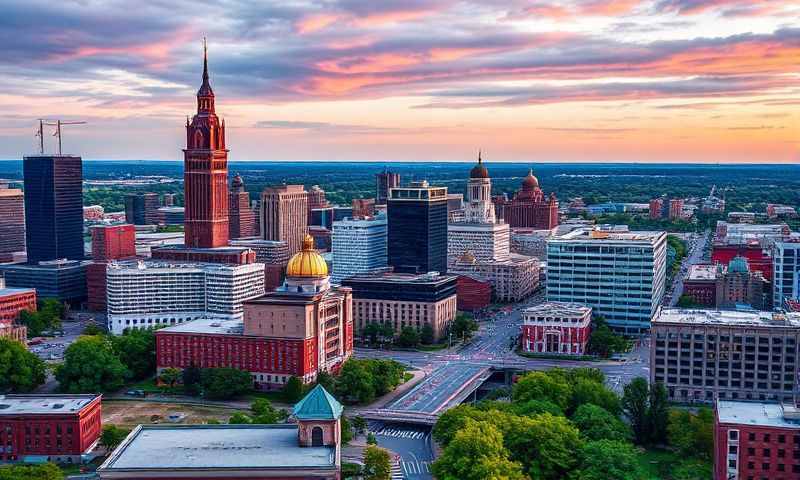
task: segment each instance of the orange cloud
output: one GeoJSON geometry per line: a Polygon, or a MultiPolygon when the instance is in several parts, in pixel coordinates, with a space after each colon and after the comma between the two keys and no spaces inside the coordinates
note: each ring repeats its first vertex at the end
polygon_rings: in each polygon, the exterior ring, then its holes
{"type": "Polygon", "coordinates": [[[325,14],[312,15],[304,17],[295,24],[296,31],[300,34],[306,34],[315,32],[324,29],[337,21],[342,19],[342,16],[338,14],[325,14]]]}

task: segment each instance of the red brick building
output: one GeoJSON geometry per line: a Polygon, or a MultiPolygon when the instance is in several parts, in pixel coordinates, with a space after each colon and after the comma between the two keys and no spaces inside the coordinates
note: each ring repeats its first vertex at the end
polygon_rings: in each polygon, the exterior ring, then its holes
{"type": "Polygon", "coordinates": [[[521,188],[509,202],[500,197],[494,198],[497,215],[513,228],[519,228],[552,229],[558,225],[558,202],[553,193],[547,199],[539,186],[538,180],[533,174],[532,169],[522,182],[521,188]]]}
{"type": "Polygon", "coordinates": [[[583,305],[559,302],[547,302],[523,310],[522,343],[523,351],[535,353],[546,353],[570,355],[582,355],[586,353],[586,347],[589,339],[592,308],[583,305]]]}
{"type": "Polygon", "coordinates": [[[81,455],[88,452],[98,440],[102,430],[101,419],[101,395],[6,395],[0,399],[0,447],[0,462],[30,462],[49,461],[65,463],[76,463],[81,461],[81,455]]]}
{"type": "Polygon", "coordinates": [[[662,218],[663,208],[663,199],[659,198],[655,199],[651,199],[649,202],[649,219],[656,220],[662,218]]]}
{"type": "Polygon", "coordinates": [[[353,199],[351,204],[353,212],[352,215],[353,218],[360,218],[373,217],[375,214],[375,198],[368,198],[366,199],[353,199]]]}
{"type": "Polygon", "coordinates": [[[190,123],[186,124],[186,147],[184,153],[185,227],[185,246],[192,248],[210,248],[227,246],[229,237],[228,198],[228,170],[224,120],[220,121],[215,112],[215,96],[209,82],[207,56],[204,51],[202,83],[197,93],[197,112],[190,123]]]}
{"type": "Polygon", "coordinates": [[[700,306],[713,307],[717,305],[719,278],[724,267],[720,265],[691,265],[689,271],[688,276],[684,281],[682,294],[692,299],[694,303],[700,306]]]}
{"type": "Polygon", "coordinates": [[[476,311],[488,307],[491,302],[492,294],[492,288],[491,284],[488,280],[484,281],[467,275],[459,275],[457,281],[457,309],[460,311],[476,311]]]}
{"type": "Polygon", "coordinates": [[[237,239],[255,236],[255,215],[250,206],[250,200],[249,195],[245,188],[243,180],[241,176],[237,174],[233,177],[231,188],[229,202],[229,233],[231,239],[237,239]]]}
{"type": "Polygon", "coordinates": [[[92,242],[92,256],[93,262],[86,266],[87,298],[87,306],[90,311],[101,312],[106,311],[106,268],[109,261],[136,257],[135,235],[135,226],[131,224],[116,225],[96,226],[91,228],[92,242]]]}
{"type": "Polygon", "coordinates": [[[23,342],[27,341],[27,328],[16,323],[19,318],[20,312],[24,310],[32,311],[36,311],[37,307],[36,289],[12,288],[0,289],[0,337],[9,338],[23,342]]]}
{"type": "Polygon", "coordinates": [[[156,346],[157,366],[159,370],[171,367],[182,369],[192,365],[202,368],[232,367],[250,372],[256,387],[262,389],[281,388],[292,375],[307,383],[313,382],[320,371],[337,372],[343,362],[353,354],[353,337],[352,293],[349,288],[331,288],[324,259],[313,249],[313,239],[306,237],[303,250],[290,259],[284,285],[277,290],[257,299],[245,302],[243,320],[200,319],[156,331],[156,346]]]}
{"type": "Polygon", "coordinates": [[[714,429],[714,480],[794,480],[800,478],[800,412],[792,405],[783,405],[776,403],[725,401],[720,400],[716,402],[714,429]]]}
{"type": "Polygon", "coordinates": [[[160,260],[170,260],[178,262],[200,262],[234,264],[248,264],[256,262],[256,253],[250,248],[232,246],[228,247],[206,248],[188,248],[184,246],[176,245],[171,245],[152,249],[152,258],[160,260]]]}

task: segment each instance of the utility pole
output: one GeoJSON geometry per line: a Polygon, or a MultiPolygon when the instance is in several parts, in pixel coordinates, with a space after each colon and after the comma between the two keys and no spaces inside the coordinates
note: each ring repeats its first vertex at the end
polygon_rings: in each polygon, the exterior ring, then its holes
{"type": "MultiPolygon", "coordinates": [[[[40,119],[40,136],[41,134],[42,124],[50,126],[56,126],[56,130],[53,136],[58,137],[58,155],[62,155],[62,134],[61,129],[62,125],[80,125],[88,123],[84,121],[66,121],[56,120],[56,123],[50,122],[44,122],[40,119]]],[[[43,154],[44,152],[43,139],[42,138],[40,146],[43,154]]]]}
{"type": "Polygon", "coordinates": [[[44,119],[39,119],[39,125],[38,130],[35,136],[39,138],[39,151],[40,155],[44,155],[44,138],[43,131],[44,119]]]}

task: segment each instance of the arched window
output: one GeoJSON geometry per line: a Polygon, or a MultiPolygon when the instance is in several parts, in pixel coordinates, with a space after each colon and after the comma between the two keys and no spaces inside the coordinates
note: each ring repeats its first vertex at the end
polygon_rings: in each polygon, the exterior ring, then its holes
{"type": "Polygon", "coordinates": [[[312,430],[312,446],[315,447],[323,446],[323,430],[320,426],[315,426],[312,430]]]}
{"type": "Polygon", "coordinates": [[[197,148],[202,148],[203,144],[203,135],[201,131],[197,130],[195,133],[194,138],[194,147],[197,148]]]}

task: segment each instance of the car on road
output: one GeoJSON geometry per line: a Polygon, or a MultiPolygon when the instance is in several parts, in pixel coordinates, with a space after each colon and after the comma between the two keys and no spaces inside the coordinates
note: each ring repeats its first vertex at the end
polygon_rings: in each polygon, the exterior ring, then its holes
{"type": "Polygon", "coordinates": [[[128,390],[125,395],[132,396],[145,397],[146,393],[142,390],[138,389],[134,390],[128,390]]]}

